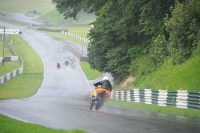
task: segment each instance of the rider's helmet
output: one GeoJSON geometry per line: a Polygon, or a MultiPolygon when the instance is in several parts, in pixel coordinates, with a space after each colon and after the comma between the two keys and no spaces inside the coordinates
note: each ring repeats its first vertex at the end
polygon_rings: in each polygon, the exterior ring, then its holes
{"type": "Polygon", "coordinates": [[[105,76],[104,75],[103,80],[108,80],[108,78],[109,77],[105,76]]]}

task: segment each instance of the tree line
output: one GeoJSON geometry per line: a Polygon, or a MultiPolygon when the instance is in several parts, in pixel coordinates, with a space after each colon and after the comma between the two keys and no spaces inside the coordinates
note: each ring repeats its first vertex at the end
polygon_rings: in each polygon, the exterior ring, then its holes
{"type": "Polygon", "coordinates": [[[97,16],[96,20],[92,23],[93,27],[90,31],[88,35],[90,42],[88,49],[88,61],[92,69],[96,69],[102,72],[108,72],[112,74],[116,83],[118,83],[129,75],[135,76],[139,76],[151,73],[157,69],[165,60],[169,60],[173,65],[182,63],[188,59],[196,48],[200,39],[200,0],[102,0],[104,1],[96,0],[52,0],[56,5],[57,10],[67,18],[72,18],[76,19],[77,14],[81,11],[84,11],[88,13],[93,13],[97,16]]]}

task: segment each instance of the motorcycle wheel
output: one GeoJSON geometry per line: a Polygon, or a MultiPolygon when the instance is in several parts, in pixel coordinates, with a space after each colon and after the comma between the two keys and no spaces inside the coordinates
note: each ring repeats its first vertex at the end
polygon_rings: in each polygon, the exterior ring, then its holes
{"type": "Polygon", "coordinates": [[[94,100],[91,100],[90,109],[89,107],[90,111],[92,109],[94,104],[94,100]]]}
{"type": "Polygon", "coordinates": [[[95,110],[96,110],[100,109],[102,101],[101,103],[101,97],[100,96],[96,98],[95,103],[95,110]]]}

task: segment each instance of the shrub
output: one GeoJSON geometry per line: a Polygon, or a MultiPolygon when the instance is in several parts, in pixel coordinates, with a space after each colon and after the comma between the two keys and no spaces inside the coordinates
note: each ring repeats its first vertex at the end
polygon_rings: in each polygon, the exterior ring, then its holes
{"type": "Polygon", "coordinates": [[[156,70],[156,66],[152,59],[148,56],[144,56],[137,58],[138,59],[132,61],[131,64],[131,65],[129,69],[130,74],[134,76],[138,76],[137,77],[149,74],[156,70]]]}
{"type": "Polygon", "coordinates": [[[165,40],[165,36],[163,35],[158,35],[151,45],[150,48],[150,55],[151,59],[156,63],[154,64],[160,64],[158,63],[164,62],[164,61],[168,55],[169,54],[167,48],[167,41],[165,40]]]}

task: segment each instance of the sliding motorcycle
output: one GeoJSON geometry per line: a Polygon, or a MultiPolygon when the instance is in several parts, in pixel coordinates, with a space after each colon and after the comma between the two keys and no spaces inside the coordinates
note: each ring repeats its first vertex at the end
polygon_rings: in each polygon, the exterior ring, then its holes
{"type": "Polygon", "coordinates": [[[92,93],[90,106],[90,110],[94,109],[93,108],[93,106],[95,110],[99,110],[100,109],[103,104],[104,106],[104,102],[109,98],[110,92],[107,90],[103,88],[99,87],[97,89],[96,87],[92,93]]]}

